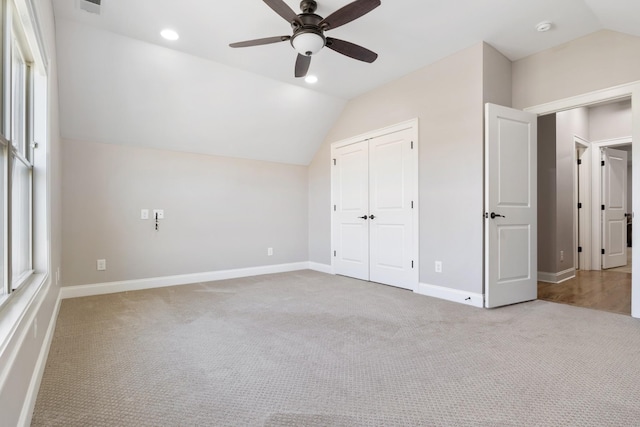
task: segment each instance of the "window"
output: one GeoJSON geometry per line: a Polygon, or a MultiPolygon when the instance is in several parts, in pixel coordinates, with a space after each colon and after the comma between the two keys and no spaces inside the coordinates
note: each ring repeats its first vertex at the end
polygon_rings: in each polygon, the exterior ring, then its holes
{"type": "Polygon", "coordinates": [[[34,272],[33,267],[33,148],[35,144],[33,140],[33,62],[25,28],[21,25],[16,2],[9,0],[0,0],[3,9],[2,20],[5,40],[2,58],[3,67],[2,84],[4,114],[0,142],[0,236],[2,243],[0,247],[0,279],[1,283],[0,298],[11,293],[27,282],[34,272]]]}

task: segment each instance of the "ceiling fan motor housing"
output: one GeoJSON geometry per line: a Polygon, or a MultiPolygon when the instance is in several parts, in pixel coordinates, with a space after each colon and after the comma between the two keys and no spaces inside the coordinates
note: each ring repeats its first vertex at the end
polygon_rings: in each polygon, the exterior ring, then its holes
{"type": "MultiPolygon", "coordinates": [[[[321,50],[326,44],[326,40],[322,29],[319,24],[323,19],[322,17],[313,13],[303,13],[298,15],[300,22],[295,22],[291,24],[294,32],[290,40],[291,45],[301,54],[306,56],[310,56],[321,50]]],[[[301,9],[304,3],[311,3],[315,4],[315,1],[306,0],[301,3],[301,9]]]]}

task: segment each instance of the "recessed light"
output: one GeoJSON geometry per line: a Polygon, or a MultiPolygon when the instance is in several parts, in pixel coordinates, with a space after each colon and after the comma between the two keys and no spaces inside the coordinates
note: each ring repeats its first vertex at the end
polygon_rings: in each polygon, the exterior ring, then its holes
{"type": "Polygon", "coordinates": [[[545,32],[549,31],[552,27],[553,23],[549,21],[543,21],[536,25],[536,27],[535,27],[538,32],[545,32]]]}
{"type": "Polygon", "coordinates": [[[169,29],[165,29],[160,32],[162,37],[168,40],[174,41],[179,39],[179,35],[175,30],[169,29]]]}
{"type": "Polygon", "coordinates": [[[309,84],[313,84],[317,83],[318,79],[317,76],[313,75],[308,75],[307,77],[306,75],[305,81],[309,84]]]}

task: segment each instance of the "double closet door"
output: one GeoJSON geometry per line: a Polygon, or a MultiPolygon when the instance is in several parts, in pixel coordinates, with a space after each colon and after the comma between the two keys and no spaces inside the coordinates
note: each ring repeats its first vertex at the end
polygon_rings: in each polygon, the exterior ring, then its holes
{"type": "Polygon", "coordinates": [[[414,290],[418,283],[417,253],[418,249],[417,202],[417,152],[416,127],[408,128],[354,142],[349,141],[333,144],[332,149],[332,261],[333,273],[414,290]]]}

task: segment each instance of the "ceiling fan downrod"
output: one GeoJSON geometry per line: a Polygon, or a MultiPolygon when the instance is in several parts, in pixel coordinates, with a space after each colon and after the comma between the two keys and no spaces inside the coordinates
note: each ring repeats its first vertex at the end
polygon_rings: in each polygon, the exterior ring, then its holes
{"type": "Polygon", "coordinates": [[[313,14],[317,9],[317,2],[314,0],[302,0],[300,3],[300,8],[303,13],[309,13],[313,14]]]}

